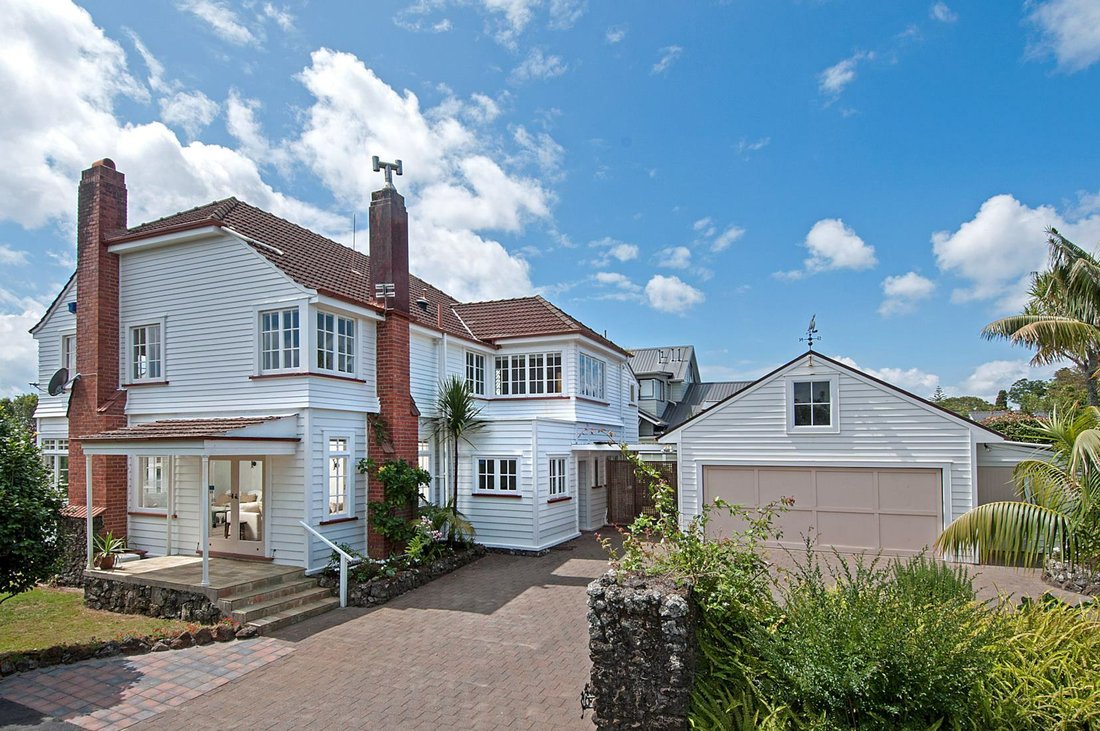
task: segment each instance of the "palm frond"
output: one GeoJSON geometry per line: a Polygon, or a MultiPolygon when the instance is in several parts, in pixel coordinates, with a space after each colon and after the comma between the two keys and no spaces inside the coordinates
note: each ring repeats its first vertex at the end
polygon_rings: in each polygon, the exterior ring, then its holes
{"type": "Polygon", "coordinates": [[[1064,548],[1069,555],[1074,551],[1070,517],[1050,508],[1025,502],[1003,501],[978,506],[953,521],[936,540],[935,549],[945,556],[958,556],[974,552],[981,561],[989,561],[992,556],[1002,557],[1009,562],[1024,561],[1030,565],[1055,547],[1064,548]]]}

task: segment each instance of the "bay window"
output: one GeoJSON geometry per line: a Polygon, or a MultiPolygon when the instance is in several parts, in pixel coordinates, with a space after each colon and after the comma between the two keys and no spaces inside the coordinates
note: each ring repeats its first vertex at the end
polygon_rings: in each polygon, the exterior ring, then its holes
{"type": "Polygon", "coordinates": [[[579,387],[579,395],[586,397],[601,400],[605,400],[605,365],[603,361],[582,353],[579,359],[580,382],[579,387]]]}
{"type": "Polygon", "coordinates": [[[351,375],[355,373],[355,320],[324,312],[317,312],[317,338],[316,365],[318,369],[351,375]]]}
{"type": "Polygon", "coordinates": [[[495,394],[507,396],[532,395],[534,396],[560,394],[563,389],[561,352],[522,354],[497,356],[495,360],[495,394]]]}
{"type": "Polygon", "coordinates": [[[466,385],[471,394],[481,396],[485,395],[485,357],[483,354],[467,351],[466,354],[466,385]]]}
{"type": "Polygon", "coordinates": [[[266,372],[300,368],[300,338],[299,311],[297,307],[260,312],[261,356],[261,371],[266,372]]]}

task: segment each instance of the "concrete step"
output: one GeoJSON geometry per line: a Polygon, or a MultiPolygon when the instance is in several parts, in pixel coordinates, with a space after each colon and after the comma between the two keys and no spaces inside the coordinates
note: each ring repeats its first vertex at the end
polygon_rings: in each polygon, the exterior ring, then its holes
{"type": "Polygon", "coordinates": [[[313,589],[317,587],[317,579],[301,578],[297,580],[290,580],[280,583],[246,591],[219,599],[219,604],[223,611],[228,614],[234,611],[256,605],[269,600],[294,594],[304,591],[313,589]]]}
{"type": "Polygon", "coordinates": [[[254,620],[246,624],[256,627],[262,635],[305,620],[339,607],[339,598],[328,596],[323,599],[254,620]]]}
{"type": "Polygon", "coordinates": [[[231,615],[234,620],[243,623],[248,623],[268,616],[277,615],[285,611],[290,610],[331,597],[331,589],[317,587],[314,581],[312,588],[304,589],[291,594],[276,597],[254,603],[232,611],[231,615]]]}
{"type": "Polygon", "coordinates": [[[286,570],[253,580],[218,589],[217,594],[219,599],[221,599],[281,585],[290,582],[301,580],[305,575],[304,569],[291,567],[287,567],[286,570]]]}

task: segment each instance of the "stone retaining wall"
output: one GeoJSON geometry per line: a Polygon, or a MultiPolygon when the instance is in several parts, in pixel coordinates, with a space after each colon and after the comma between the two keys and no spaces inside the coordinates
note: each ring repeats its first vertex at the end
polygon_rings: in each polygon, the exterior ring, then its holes
{"type": "Polygon", "coordinates": [[[220,608],[205,595],[181,590],[145,585],[89,576],[84,580],[85,604],[90,608],[130,614],[136,614],[169,619],[175,619],[202,624],[214,624],[224,618],[220,608]]]}
{"type": "Polygon", "coordinates": [[[590,685],[585,691],[594,709],[593,721],[599,729],[650,729],[654,731],[689,729],[690,699],[698,652],[695,636],[699,615],[689,587],[677,586],[667,579],[620,576],[613,569],[588,586],[590,654],[593,663],[590,685]]]}
{"type": "MultiPolygon", "coordinates": [[[[487,550],[478,544],[466,550],[440,559],[428,565],[404,570],[392,577],[377,577],[365,582],[356,582],[349,576],[347,602],[349,606],[369,607],[385,603],[396,597],[466,565],[484,556],[487,550]]],[[[320,585],[338,592],[339,582],[339,571],[326,571],[320,578],[320,585]]]]}
{"type": "Polygon", "coordinates": [[[1077,566],[1067,562],[1051,560],[1046,563],[1042,576],[1044,581],[1061,589],[1091,596],[1100,595],[1100,571],[1092,570],[1077,566]]]}
{"type": "MultiPolygon", "coordinates": [[[[87,565],[86,519],[63,516],[61,521],[62,527],[62,537],[60,543],[62,554],[61,565],[54,581],[57,585],[75,587],[82,587],[84,583],[84,571],[87,565]]],[[[97,535],[103,531],[103,521],[101,516],[95,516],[93,520],[93,530],[97,535]]]]}

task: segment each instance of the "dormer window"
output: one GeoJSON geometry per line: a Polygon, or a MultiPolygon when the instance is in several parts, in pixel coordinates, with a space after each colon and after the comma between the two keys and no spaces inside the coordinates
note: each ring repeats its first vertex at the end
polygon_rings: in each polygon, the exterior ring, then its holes
{"type": "Polygon", "coordinates": [[[837,380],[835,376],[825,376],[818,378],[799,379],[788,381],[788,418],[789,432],[823,432],[836,433],[839,429],[836,411],[837,393],[837,380]]]}

